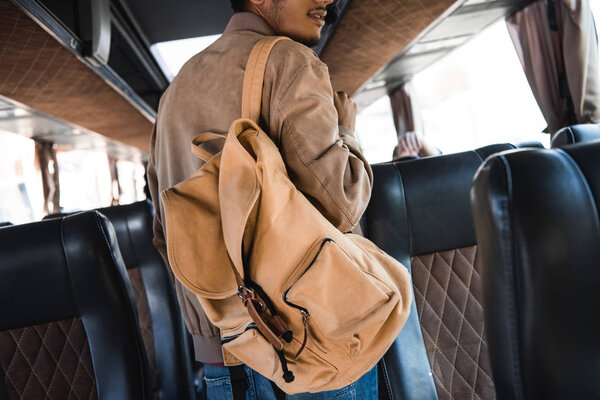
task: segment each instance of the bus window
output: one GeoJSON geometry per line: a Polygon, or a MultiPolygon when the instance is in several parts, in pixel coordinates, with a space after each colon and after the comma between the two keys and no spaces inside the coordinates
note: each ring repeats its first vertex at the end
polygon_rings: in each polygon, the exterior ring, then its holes
{"type": "Polygon", "coordinates": [[[169,81],[172,81],[184,64],[193,56],[203,50],[217,40],[222,35],[218,34],[191,38],[161,42],[153,44],[150,49],[154,57],[169,81]]]}
{"type": "Polygon", "coordinates": [[[501,19],[472,40],[414,76],[413,82],[423,121],[425,136],[428,142],[437,147],[444,153],[452,153],[472,149],[494,143],[507,142],[515,144],[527,141],[540,141],[548,148],[550,136],[541,132],[547,125],[534,98],[507,30],[505,22],[501,19]]]}
{"type": "Polygon", "coordinates": [[[117,162],[117,167],[119,190],[119,204],[128,204],[145,199],[146,197],[144,190],[145,183],[144,176],[145,172],[144,168],[141,164],[129,161],[121,160],[117,162]]]}
{"type": "Polygon", "coordinates": [[[44,212],[44,201],[42,189],[42,180],[35,154],[35,141],[20,135],[0,131],[0,222],[25,223],[43,218],[44,212]]]}
{"type": "Polygon", "coordinates": [[[392,151],[397,144],[397,137],[394,125],[389,97],[384,96],[358,113],[356,121],[356,132],[365,156],[369,163],[375,163],[389,161],[392,159],[392,151]]]}
{"type": "MultiPolygon", "coordinates": [[[[595,25],[597,35],[598,37],[598,29],[599,31],[598,25],[598,21],[600,21],[600,0],[590,0],[590,6],[592,13],[594,17],[595,25]]],[[[600,53],[600,41],[598,41],[598,47],[600,53]]]]}
{"type": "Polygon", "coordinates": [[[110,206],[112,202],[113,191],[110,171],[106,153],[102,151],[90,150],[75,150],[58,148],[57,157],[60,180],[60,204],[63,212],[77,211],[110,206]]]}

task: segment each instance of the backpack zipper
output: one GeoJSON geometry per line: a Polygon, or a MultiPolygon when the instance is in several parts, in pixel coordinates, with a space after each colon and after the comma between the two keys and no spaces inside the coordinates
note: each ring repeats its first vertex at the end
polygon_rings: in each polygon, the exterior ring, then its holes
{"type": "MultiPolygon", "coordinates": [[[[304,349],[306,345],[309,334],[310,336],[309,322],[310,314],[309,310],[291,302],[287,300],[287,295],[289,291],[294,286],[293,285],[289,287],[283,292],[282,297],[283,301],[288,305],[299,310],[302,320],[304,328],[304,336],[302,344],[299,350],[295,356],[294,360],[298,359],[298,358],[304,349]]],[[[311,261],[308,266],[296,280],[296,281],[300,279],[313,265],[322,251],[326,243],[330,242],[334,242],[334,240],[329,238],[325,238],[321,243],[319,249],[311,261]]],[[[322,348],[321,350],[326,353],[322,348]]]]}
{"type": "Polygon", "coordinates": [[[223,345],[232,341],[236,339],[240,336],[246,332],[251,329],[257,329],[256,323],[252,322],[244,329],[244,331],[238,334],[231,336],[226,337],[221,340],[221,345],[223,345]]]}

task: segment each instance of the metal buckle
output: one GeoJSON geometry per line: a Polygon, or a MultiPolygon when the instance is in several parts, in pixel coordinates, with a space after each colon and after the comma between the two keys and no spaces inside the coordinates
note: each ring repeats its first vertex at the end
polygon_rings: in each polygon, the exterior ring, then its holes
{"type": "Polygon", "coordinates": [[[244,301],[249,298],[253,298],[255,293],[254,292],[254,291],[244,286],[240,285],[239,287],[238,285],[238,296],[244,301]]]}

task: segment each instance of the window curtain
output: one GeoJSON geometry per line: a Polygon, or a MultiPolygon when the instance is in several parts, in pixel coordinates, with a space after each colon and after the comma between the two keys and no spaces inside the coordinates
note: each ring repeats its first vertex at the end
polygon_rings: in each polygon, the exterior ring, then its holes
{"type": "Polygon", "coordinates": [[[110,174],[111,182],[111,206],[116,206],[120,204],[120,198],[121,190],[117,166],[117,160],[108,156],[108,162],[110,174]]]}
{"type": "Polygon", "coordinates": [[[418,114],[418,110],[413,104],[415,95],[413,87],[411,82],[406,82],[391,92],[389,94],[394,124],[399,140],[409,131],[420,133],[421,125],[420,115],[418,114]]]}
{"type": "Polygon", "coordinates": [[[393,157],[394,159],[398,157],[400,144],[407,132],[415,132],[420,139],[422,135],[421,129],[422,125],[421,117],[415,104],[415,96],[413,87],[411,82],[406,82],[389,93],[392,114],[395,128],[397,134],[398,144],[394,150],[393,157]]]}
{"type": "Polygon", "coordinates": [[[44,200],[44,212],[47,214],[61,213],[60,200],[59,172],[54,143],[39,141],[35,140],[35,149],[42,180],[44,200]]]}
{"type": "Polygon", "coordinates": [[[593,17],[588,0],[540,0],[507,18],[508,30],[535,98],[548,125],[545,131],[552,134],[556,133],[560,128],[577,123],[593,123],[600,122],[600,111],[598,107],[600,100],[600,72],[598,62],[598,46],[593,17]]]}
{"type": "Polygon", "coordinates": [[[408,155],[417,155],[421,157],[426,157],[441,154],[440,150],[430,145],[424,138],[423,125],[421,116],[412,83],[408,81],[389,93],[389,95],[394,123],[397,134],[398,145],[394,149],[392,159],[396,159],[404,157],[408,155]],[[408,148],[416,148],[416,154],[408,148]],[[414,143],[408,146],[407,143],[414,143]],[[407,141],[403,141],[406,137],[407,141]]]}

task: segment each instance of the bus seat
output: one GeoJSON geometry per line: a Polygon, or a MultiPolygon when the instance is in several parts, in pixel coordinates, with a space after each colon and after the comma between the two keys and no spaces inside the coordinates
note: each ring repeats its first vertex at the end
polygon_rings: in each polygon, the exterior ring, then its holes
{"type": "Polygon", "coordinates": [[[0,228],[3,227],[9,226],[13,226],[14,225],[10,222],[0,222],[0,228]]]}
{"type": "Polygon", "coordinates": [[[600,140],[551,150],[521,150],[499,154],[487,160],[476,176],[472,190],[472,206],[484,274],[483,293],[491,362],[498,398],[515,399],[530,399],[591,398],[600,395],[600,318],[600,268],[600,224],[598,212],[600,205],[600,140]]]}
{"type": "MultiPolygon", "coordinates": [[[[162,258],[152,244],[153,232],[152,227],[154,210],[151,202],[147,200],[131,204],[95,209],[107,217],[114,227],[118,243],[134,292],[135,301],[138,309],[139,323],[148,356],[153,390],[157,399],[161,400],[176,399],[189,399],[193,397],[192,367],[186,328],[183,321],[169,271],[165,266],[162,258]]],[[[62,214],[53,214],[45,218],[54,218],[62,214]]]]}
{"type": "Polygon", "coordinates": [[[497,144],[493,144],[489,145],[472,150],[484,160],[490,156],[496,153],[508,150],[509,149],[515,149],[516,147],[515,145],[508,143],[501,143],[497,144]]]}
{"type": "Polygon", "coordinates": [[[405,161],[413,160],[421,158],[417,155],[413,155],[411,156],[404,156],[397,158],[393,159],[392,162],[405,161]]]}
{"type": "Polygon", "coordinates": [[[541,142],[537,141],[526,141],[524,142],[519,143],[515,146],[518,148],[537,148],[544,149],[545,147],[541,142]]]}
{"type": "Polygon", "coordinates": [[[365,235],[385,251],[410,268],[413,281],[415,300],[409,320],[397,339],[380,363],[383,385],[379,388],[387,393],[386,398],[396,399],[471,398],[492,399],[495,395],[490,373],[481,302],[480,258],[477,249],[470,207],[469,191],[474,174],[485,158],[496,152],[515,148],[509,144],[497,144],[471,151],[407,161],[373,165],[374,185],[371,201],[364,216],[365,235]]]}
{"type": "Polygon", "coordinates": [[[556,133],[551,141],[551,148],[561,147],[566,145],[588,141],[598,139],[600,139],[600,124],[578,124],[563,128],[556,133]]]}
{"type": "Polygon", "coordinates": [[[165,265],[161,256],[152,244],[153,234],[153,216],[154,210],[151,202],[147,200],[127,205],[116,206],[98,209],[114,226],[119,246],[133,287],[139,315],[139,321],[147,351],[151,372],[154,380],[153,385],[159,400],[178,399],[189,399],[193,397],[191,377],[191,361],[188,348],[187,331],[179,307],[169,271],[165,265]]]}
{"type": "Polygon", "coordinates": [[[132,289],[129,283],[112,227],[106,218],[94,211],[71,216],[0,229],[0,324],[0,398],[62,398],[151,399],[150,382],[145,351],[137,322],[137,312],[131,301],[132,289]]]}

